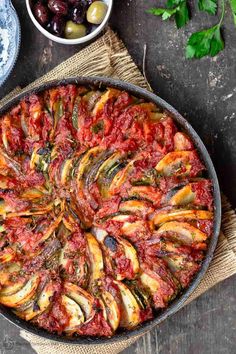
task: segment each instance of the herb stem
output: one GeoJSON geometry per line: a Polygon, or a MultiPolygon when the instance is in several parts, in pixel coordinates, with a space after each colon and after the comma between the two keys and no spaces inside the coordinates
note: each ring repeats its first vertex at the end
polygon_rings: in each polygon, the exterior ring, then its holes
{"type": "Polygon", "coordinates": [[[222,10],[220,20],[218,26],[219,27],[220,27],[223,21],[225,13],[225,0],[222,0],[221,2],[221,6],[222,10]]]}

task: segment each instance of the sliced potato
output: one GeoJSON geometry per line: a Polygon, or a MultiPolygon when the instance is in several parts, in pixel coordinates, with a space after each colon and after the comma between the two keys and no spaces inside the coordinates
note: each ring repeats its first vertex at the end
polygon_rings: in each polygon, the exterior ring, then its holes
{"type": "Polygon", "coordinates": [[[90,233],[86,233],[86,237],[88,246],[90,260],[91,270],[91,275],[90,280],[92,285],[94,281],[95,281],[102,278],[104,269],[104,265],[102,253],[101,249],[98,242],[94,236],[90,233]]]}
{"type": "Polygon", "coordinates": [[[191,163],[193,151],[175,151],[171,152],[164,156],[164,158],[159,161],[155,168],[160,175],[168,176],[172,175],[174,173],[180,175],[185,174],[183,175],[188,175],[192,167],[191,163]]]}
{"type": "Polygon", "coordinates": [[[102,300],[104,301],[106,313],[107,313],[107,319],[109,323],[113,330],[114,331],[118,328],[120,321],[120,310],[118,305],[113,296],[107,291],[103,291],[101,297],[102,295],[102,300]]]}
{"type": "Polygon", "coordinates": [[[19,310],[21,309],[16,309],[15,313],[21,318],[27,321],[31,320],[31,319],[40,314],[44,312],[49,307],[51,302],[50,300],[54,293],[54,289],[52,283],[53,282],[48,282],[42,291],[38,298],[39,299],[31,302],[33,302],[31,306],[23,311],[19,310]],[[36,304],[37,306],[34,305],[36,304]]]}
{"type": "MultiPolygon", "coordinates": [[[[16,293],[22,289],[26,283],[25,279],[22,278],[12,284],[9,284],[3,287],[0,291],[0,297],[3,296],[10,296],[16,293]]],[[[1,278],[0,283],[2,283],[3,278],[1,274],[1,278]]],[[[1,303],[1,299],[0,301],[1,303]]]]}
{"type": "Polygon", "coordinates": [[[96,104],[94,108],[92,113],[93,115],[97,115],[99,111],[101,111],[103,110],[106,103],[109,99],[113,98],[117,98],[121,93],[121,91],[116,89],[110,88],[100,97],[100,98],[98,102],[96,104]]]}
{"type": "Polygon", "coordinates": [[[160,289],[160,285],[158,281],[153,277],[152,277],[148,274],[146,272],[142,272],[140,276],[140,279],[143,285],[148,288],[151,292],[153,294],[159,290],[160,289]]]}
{"type": "Polygon", "coordinates": [[[133,167],[133,165],[136,160],[133,160],[129,162],[124,169],[120,170],[115,176],[112,181],[109,188],[109,193],[112,195],[116,194],[119,190],[120,187],[124,184],[127,179],[129,174],[133,167]]]}
{"type": "Polygon", "coordinates": [[[126,212],[139,215],[145,215],[153,211],[152,205],[149,202],[140,200],[127,200],[120,203],[119,210],[122,212],[126,212]]]}
{"type": "Polygon", "coordinates": [[[66,295],[72,299],[77,303],[78,303],[81,308],[84,312],[86,321],[90,320],[93,316],[94,316],[95,312],[93,308],[94,299],[91,295],[91,294],[74,284],[69,282],[65,282],[64,284],[64,288],[66,292],[66,295]]]}
{"type": "Polygon", "coordinates": [[[169,221],[172,221],[180,219],[195,220],[212,220],[213,218],[213,213],[209,211],[199,210],[176,209],[172,210],[158,211],[154,216],[152,222],[153,220],[154,225],[158,226],[169,221]]]}
{"type": "Polygon", "coordinates": [[[118,287],[119,288],[122,300],[121,309],[120,327],[131,329],[135,327],[141,322],[140,313],[140,308],[135,298],[132,293],[126,285],[119,281],[114,281],[114,282],[118,287]]]}
{"type": "Polygon", "coordinates": [[[35,295],[37,287],[38,287],[40,280],[40,276],[38,275],[34,275],[33,277],[29,279],[25,285],[17,292],[12,295],[4,295],[0,294],[0,303],[6,306],[11,307],[15,307],[27,302],[28,301],[35,295]]]}
{"type": "Polygon", "coordinates": [[[188,245],[192,245],[192,244],[205,241],[207,239],[207,235],[206,234],[195,227],[185,222],[184,222],[171,221],[164,224],[157,230],[157,234],[171,233],[171,237],[183,243],[188,245]]]}
{"type": "Polygon", "coordinates": [[[194,202],[195,197],[195,193],[192,191],[191,184],[188,184],[182,188],[177,192],[174,195],[170,200],[168,204],[175,206],[184,205],[190,204],[194,202]]]}
{"type": "Polygon", "coordinates": [[[73,159],[68,159],[65,161],[64,162],[61,173],[61,184],[63,185],[65,184],[68,177],[72,168],[73,159]]]}
{"type": "Polygon", "coordinates": [[[65,308],[67,313],[70,317],[69,323],[67,327],[63,330],[66,332],[72,333],[76,331],[78,327],[79,326],[83,324],[85,320],[83,313],[80,306],[78,305],[79,304],[67,296],[63,294],[61,298],[62,304],[65,308]]]}
{"type": "MultiPolygon", "coordinates": [[[[139,262],[137,252],[133,245],[131,243],[124,239],[120,237],[121,238],[118,238],[119,245],[120,243],[123,247],[125,255],[126,258],[130,260],[134,274],[137,274],[139,271],[139,262]]],[[[120,280],[122,279],[118,278],[116,279],[120,280]]]]}

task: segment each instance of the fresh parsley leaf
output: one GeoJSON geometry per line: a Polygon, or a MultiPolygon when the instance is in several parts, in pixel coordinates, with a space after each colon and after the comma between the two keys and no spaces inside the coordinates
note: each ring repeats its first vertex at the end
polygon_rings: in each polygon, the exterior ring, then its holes
{"type": "Polygon", "coordinates": [[[215,15],[217,10],[217,0],[198,0],[198,7],[200,11],[205,11],[209,13],[210,14],[215,15]]]}
{"type": "Polygon", "coordinates": [[[221,36],[220,27],[221,26],[218,24],[208,29],[193,33],[190,37],[187,44],[186,51],[186,57],[189,58],[201,58],[204,56],[209,55],[213,57],[214,56],[220,51],[224,48],[224,42],[221,36]]]}
{"type": "Polygon", "coordinates": [[[186,25],[190,18],[189,16],[189,12],[186,1],[182,1],[178,7],[179,8],[177,12],[175,14],[175,19],[176,25],[178,29],[186,25]]]}
{"type": "Polygon", "coordinates": [[[230,2],[232,12],[235,25],[236,27],[236,0],[229,0],[230,2]]]}
{"type": "Polygon", "coordinates": [[[184,26],[189,20],[189,13],[186,0],[168,0],[166,6],[166,8],[152,8],[147,11],[147,12],[157,16],[161,16],[163,21],[171,18],[174,14],[176,25],[178,29],[184,26]]]}
{"type": "Polygon", "coordinates": [[[171,16],[175,14],[178,9],[176,8],[172,9],[162,8],[152,8],[147,11],[147,12],[154,15],[159,16],[163,17],[162,18],[162,20],[166,20],[170,18],[171,16]]]}

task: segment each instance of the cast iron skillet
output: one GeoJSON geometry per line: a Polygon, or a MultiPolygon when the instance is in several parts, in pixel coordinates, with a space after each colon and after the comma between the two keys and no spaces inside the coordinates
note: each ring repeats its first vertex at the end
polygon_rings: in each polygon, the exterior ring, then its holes
{"type": "Polygon", "coordinates": [[[201,269],[192,281],[189,287],[181,293],[178,296],[167,308],[157,313],[154,319],[142,324],[135,329],[130,331],[124,330],[119,330],[113,337],[109,338],[79,337],[70,338],[50,333],[33,325],[32,324],[17,317],[11,310],[4,306],[0,306],[0,313],[11,322],[22,329],[45,338],[63,343],[78,344],[95,344],[110,343],[126,339],[143,334],[169,317],[178,311],[184,303],[190,296],[203,277],[211,261],[217,243],[220,230],[221,218],[221,206],[220,191],[217,176],[211,159],[202,141],[195,131],[191,126],[174,108],[159,97],[141,88],[127,83],[109,78],[93,77],[88,78],[82,77],[53,81],[43,84],[35,89],[31,89],[15,97],[0,110],[0,116],[2,115],[26,96],[43,91],[58,85],[72,84],[85,85],[91,85],[97,87],[111,87],[127,91],[135,96],[143,98],[148,101],[152,101],[159,106],[168,111],[178,124],[192,139],[198,152],[208,171],[208,176],[213,182],[214,205],[215,209],[214,228],[213,234],[204,260],[201,269]]]}

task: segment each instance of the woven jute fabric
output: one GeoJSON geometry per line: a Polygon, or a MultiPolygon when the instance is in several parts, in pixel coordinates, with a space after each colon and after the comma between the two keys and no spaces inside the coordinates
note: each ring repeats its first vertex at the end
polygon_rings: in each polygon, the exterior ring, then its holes
{"type": "MultiPolygon", "coordinates": [[[[75,76],[108,76],[132,83],[150,90],[150,87],[130,56],[126,48],[123,43],[112,30],[108,28],[105,34],[95,42],[56,67],[51,71],[23,89],[17,88],[7,96],[0,102],[0,107],[14,96],[23,91],[37,86],[47,81],[75,76]]],[[[236,215],[226,198],[222,196],[222,209],[223,214],[222,223],[222,227],[218,244],[213,259],[207,272],[204,278],[190,297],[186,303],[191,301],[219,282],[236,273],[236,215]]],[[[78,346],[62,344],[53,341],[49,341],[37,336],[21,330],[21,336],[31,343],[32,347],[40,354],[54,354],[58,353],[63,354],[101,354],[118,353],[136,341],[140,337],[135,337],[129,340],[125,340],[110,344],[90,345],[89,346],[83,345],[78,346]]]]}

